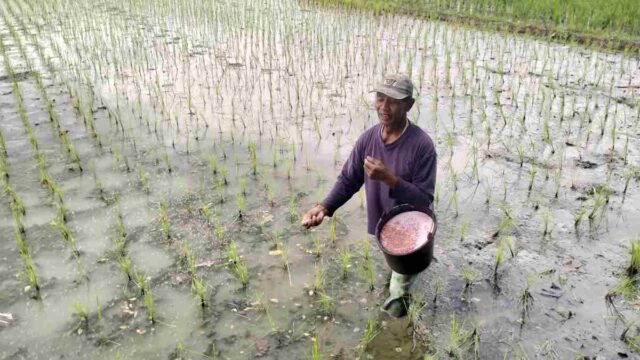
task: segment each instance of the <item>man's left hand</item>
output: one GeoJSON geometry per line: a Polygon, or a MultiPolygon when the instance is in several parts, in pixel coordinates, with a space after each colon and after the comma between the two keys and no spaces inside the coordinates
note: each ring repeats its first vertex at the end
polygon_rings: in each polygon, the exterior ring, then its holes
{"type": "Polygon", "coordinates": [[[383,181],[392,188],[394,188],[397,182],[397,178],[385,165],[381,160],[374,158],[370,156],[366,156],[364,162],[364,168],[365,172],[372,180],[383,181]]]}

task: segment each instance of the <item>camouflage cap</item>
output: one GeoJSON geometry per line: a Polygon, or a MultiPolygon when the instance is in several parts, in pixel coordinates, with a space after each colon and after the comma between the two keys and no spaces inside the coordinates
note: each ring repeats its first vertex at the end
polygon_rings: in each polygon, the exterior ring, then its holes
{"type": "Polygon", "coordinates": [[[411,80],[407,75],[401,74],[389,74],[383,78],[382,82],[378,83],[370,92],[378,92],[386,95],[392,98],[400,100],[408,97],[412,97],[414,88],[413,84],[411,80]]]}

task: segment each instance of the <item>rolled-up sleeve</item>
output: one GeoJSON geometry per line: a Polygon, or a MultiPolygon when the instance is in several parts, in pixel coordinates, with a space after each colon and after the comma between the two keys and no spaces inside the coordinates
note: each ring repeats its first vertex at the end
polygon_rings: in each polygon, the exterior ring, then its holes
{"type": "Polygon", "coordinates": [[[335,211],[345,203],[360,189],[364,182],[364,161],[362,137],[356,143],[347,161],[344,165],[333,188],[321,203],[328,209],[328,216],[332,216],[335,211]]]}
{"type": "Polygon", "coordinates": [[[397,205],[405,203],[413,205],[420,208],[425,208],[430,207],[434,199],[435,186],[437,170],[437,155],[435,149],[431,149],[423,155],[418,157],[414,164],[413,175],[411,181],[408,181],[399,177],[395,188],[389,190],[389,196],[396,200],[397,205]]]}

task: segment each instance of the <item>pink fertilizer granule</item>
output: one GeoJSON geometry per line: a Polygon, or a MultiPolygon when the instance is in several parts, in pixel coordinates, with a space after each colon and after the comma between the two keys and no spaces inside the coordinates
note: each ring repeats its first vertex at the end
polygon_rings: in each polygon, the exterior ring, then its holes
{"type": "Polygon", "coordinates": [[[410,211],[398,214],[392,218],[385,224],[380,232],[379,239],[382,246],[389,254],[396,255],[405,255],[411,253],[419,248],[429,240],[429,234],[433,232],[434,228],[434,223],[432,218],[423,212],[415,211],[410,211]]]}

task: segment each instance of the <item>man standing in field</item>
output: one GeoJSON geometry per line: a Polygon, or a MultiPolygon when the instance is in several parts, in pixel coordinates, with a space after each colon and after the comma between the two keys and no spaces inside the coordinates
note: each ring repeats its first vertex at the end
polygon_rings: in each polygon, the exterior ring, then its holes
{"type": "MultiPolygon", "coordinates": [[[[369,129],[359,137],[333,188],[323,201],[316,205],[305,214],[301,224],[307,228],[319,225],[325,216],[330,216],[356,193],[364,182],[366,195],[368,226],[368,232],[373,235],[378,221],[384,212],[397,205],[406,203],[421,208],[430,207],[433,201],[436,176],[436,152],[432,139],[419,127],[407,120],[407,113],[412,107],[415,101],[413,97],[413,85],[408,76],[400,74],[387,75],[371,92],[375,92],[375,108],[378,114],[379,123],[369,129]]],[[[389,290],[390,295],[383,304],[383,309],[392,316],[399,317],[406,315],[409,304],[409,290],[417,275],[404,275],[392,271],[389,290]]]]}

